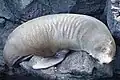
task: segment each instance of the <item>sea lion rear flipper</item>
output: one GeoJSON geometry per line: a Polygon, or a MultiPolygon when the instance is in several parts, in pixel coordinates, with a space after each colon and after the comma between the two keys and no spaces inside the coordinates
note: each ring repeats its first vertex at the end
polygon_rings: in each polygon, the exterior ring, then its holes
{"type": "Polygon", "coordinates": [[[51,57],[43,58],[44,57],[40,58],[39,56],[34,57],[36,58],[35,61],[36,59],[36,63],[33,65],[32,66],[33,69],[41,69],[48,68],[57,64],[63,61],[64,60],[66,55],[69,51],[70,50],[62,50],[58,52],[57,52],[55,56],[51,57]]]}
{"type": "Polygon", "coordinates": [[[25,55],[27,56],[22,56],[18,57],[18,58],[12,66],[17,67],[19,67],[20,63],[25,62],[23,61],[28,61],[34,56],[32,55],[25,55]]]}

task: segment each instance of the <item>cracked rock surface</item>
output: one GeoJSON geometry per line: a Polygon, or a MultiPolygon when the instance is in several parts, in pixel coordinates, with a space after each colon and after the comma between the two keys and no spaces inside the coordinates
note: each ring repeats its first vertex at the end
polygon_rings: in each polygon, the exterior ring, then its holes
{"type": "Polygon", "coordinates": [[[81,79],[85,79],[85,80],[87,79],[92,80],[96,78],[97,80],[97,78],[109,76],[109,77],[113,75],[112,72],[112,68],[109,63],[109,65],[101,65],[99,64],[91,57],[85,52],[76,52],[72,53],[66,57],[64,61],[62,63],[52,67],[48,68],[49,69],[34,70],[27,64],[29,63],[24,64],[26,63],[22,63],[22,67],[28,71],[34,74],[40,75],[40,76],[46,80],[71,80],[76,79],[74,80],[81,79]]]}
{"type": "Polygon", "coordinates": [[[0,80],[22,80],[20,79],[27,80],[47,80],[45,79],[54,80],[91,80],[95,79],[106,80],[114,80],[118,79],[119,80],[120,70],[120,62],[119,64],[120,56],[120,28],[120,16],[120,0],[0,0],[0,80]],[[34,70],[30,68],[27,64],[22,64],[22,67],[21,67],[10,69],[6,66],[4,60],[3,61],[2,51],[4,47],[5,43],[6,40],[8,36],[16,27],[25,22],[34,18],[45,15],[50,14],[54,14],[56,13],[69,13],[86,14],[95,17],[103,22],[107,25],[116,41],[117,46],[117,50],[116,55],[114,60],[111,64],[107,65],[101,65],[99,64],[94,60],[85,52],[77,52],[73,53],[66,57],[66,58],[62,63],[44,70],[34,70]]]}

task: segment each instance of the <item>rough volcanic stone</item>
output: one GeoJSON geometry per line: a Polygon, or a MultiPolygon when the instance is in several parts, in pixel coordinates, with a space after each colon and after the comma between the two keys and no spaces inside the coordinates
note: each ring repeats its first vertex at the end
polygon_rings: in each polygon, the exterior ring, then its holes
{"type": "Polygon", "coordinates": [[[103,17],[105,17],[103,13],[104,13],[104,9],[106,5],[106,0],[76,0],[76,3],[71,10],[71,12],[79,14],[85,14],[90,15],[99,19],[104,22],[105,20],[105,18],[103,17]]]}
{"type": "Polygon", "coordinates": [[[115,73],[120,75],[120,46],[117,46],[117,50],[114,62],[114,73],[115,73]]]}
{"type": "Polygon", "coordinates": [[[62,63],[52,67],[46,69],[36,70],[32,69],[29,62],[22,62],[21,65],[22,67],[31,73],[36,74],[40,76],[46,80],[46,79],[53,80],[71,80],[75,79],[76,80],[83,79],[88,80],[88,79],[90,80],[102,77],[102,78],[105,77],[111,77],[113,75],[112,70],[112,68],[110,64],[108,65],[101,65],[95,60],[85,52],[76,52],[69,54],[62,63]]]}
{"type": "Polygon", "coordinates": [[[107,0],[107,6],[106,4],[107,10],[107,23],[110,30],[114,37],[120,40],[120,22],[119,18],[120,14],[120,1],[118,0],[107,0]]]}
{"type": "MultiPolygon", "coordinates": [[[[27,6],[34,0],[19,0],[21,4],[20,3],[21,7],[19,8],[23,9],[27,8],[25,7],[27,6]]],[[[16,0],[16,1],[17,1],[18,0],[16,0]]]]}
{"type": "Polygon", "coordinates": [[[14,16],[11,12],[9,8],[6,7],[6,4],[4,0],[0,0],[0,17],[4,17],[8,19],[9,19],[13,16],[14,16]]]}
{"type": "Polygon", "coordinates": [[[0,51],[0,65],[3,66],[4,66],[5,63],[4,60],[2,56],[3,56],[2,51],[1,49],[0,51]]]}
{"type": "Polygon", "coordinates": [[[62,13],[66,12],[70,12],[72,8],[76,3],[76,1],[74,0],[49,0],[50,5],[49,3],[50,7],[51,5],[52,10],[54,13],[58,13],[62,12],[62,13]]]}
{"type": "Polygon", "coordinates": [[[0,28],[4,27],[5,25],[5,19],[1,18],[0,19],[0,28]]]}

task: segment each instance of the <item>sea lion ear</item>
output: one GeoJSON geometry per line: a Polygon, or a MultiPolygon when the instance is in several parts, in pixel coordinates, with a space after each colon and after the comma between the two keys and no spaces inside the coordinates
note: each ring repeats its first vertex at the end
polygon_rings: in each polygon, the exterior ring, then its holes
{"type": "Polygon", "coordinates": [[[34,60],[31,62],[36,63],[32,65],[32,68],[35,69],[43,69],[48,68],[57,64],[63,61],[64,60],[66,55],[69,51],[67,50],[59,50],[61,51],[57,52],[55,56],[45,58],[37,56],[34,56],[34,60]]]}

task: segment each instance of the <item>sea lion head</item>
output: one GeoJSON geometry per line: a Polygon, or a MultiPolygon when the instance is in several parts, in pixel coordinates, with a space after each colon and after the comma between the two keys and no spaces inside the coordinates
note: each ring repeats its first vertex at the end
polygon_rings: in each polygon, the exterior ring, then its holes
{"type": "Polygon", "coordinates": [[[94,47],[95,53],[98,53],[96,54],[95,55],[95,56],[99,61],[100,64],[106,63],[106,64],[110,63],[113,59],[115,55],[116,48],[114,40],[108,41],[109,40],[106,40],[102,41],[99,43],[94,47]]]}

